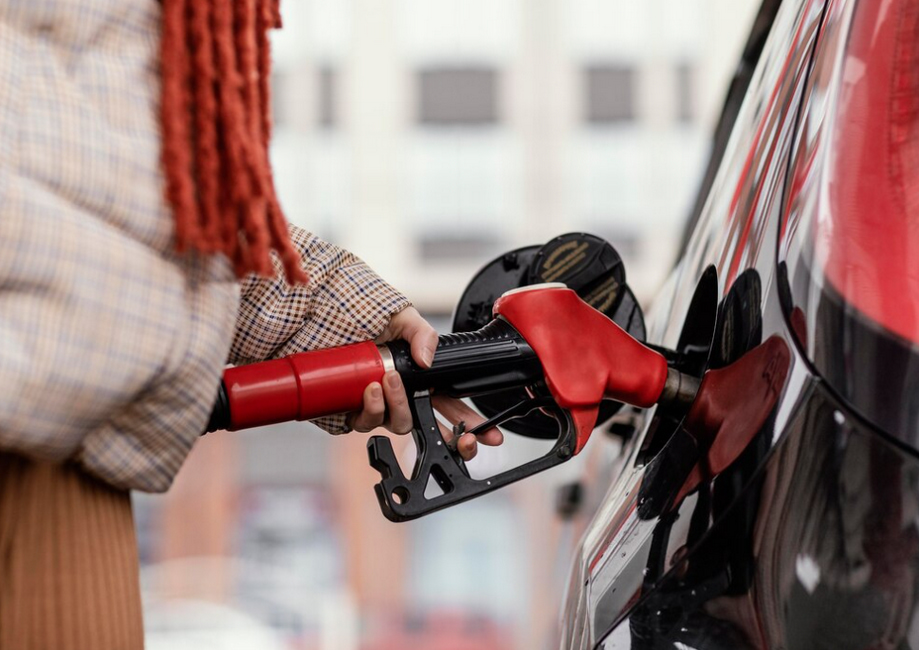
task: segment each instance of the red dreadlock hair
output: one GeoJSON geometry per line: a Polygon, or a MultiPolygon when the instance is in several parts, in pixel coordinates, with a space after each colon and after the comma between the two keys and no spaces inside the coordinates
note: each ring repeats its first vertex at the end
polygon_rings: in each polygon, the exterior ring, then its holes
{"type": "Polygon", "coordinates": [[[163,26],[161,44],[162,87],[161,116],[163,132],[162,160],[166,181],[166,196],[175,214],[178,251],[193,249],[206,253],[224,253],[232,260],[238,277],[253,272],[269,276],[272,272],[270,250],[277,251],[289,283],[307,281],[297,253],[290,242],[287,226],[276,196],[268,156],[271,123],[269,109],[270,55],[268,29],[280,27],[279,0],[163,0],[163,26]]]}

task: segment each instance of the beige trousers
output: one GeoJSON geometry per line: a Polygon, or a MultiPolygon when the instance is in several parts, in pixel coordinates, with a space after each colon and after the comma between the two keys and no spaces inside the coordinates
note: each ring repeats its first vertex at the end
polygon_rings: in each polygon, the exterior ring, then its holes
{"type": "Polygon", "coordinates": [[[92,478],[73,465],[55,465],[0,453],[0,650],[134,650],[143,648],[138,556],[129,495],[92,478]]]}

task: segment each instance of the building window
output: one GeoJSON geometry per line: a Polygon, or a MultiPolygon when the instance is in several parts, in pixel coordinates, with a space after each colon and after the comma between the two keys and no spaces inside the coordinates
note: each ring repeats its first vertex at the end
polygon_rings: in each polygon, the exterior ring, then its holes
{"type": "Polygon", "coordinates": [[[465,68],[448,68],[426,69],[418,73],[418,122],[424,125],[484,125],[495,124],[498,120],[498,75],[495,69],[463,67],[465,68]]]}
{"type": "Polygon", "coordinates": [[[636,72],[634,67],[623,65],[594,65],[586,68],[586,119],[588,123],[599,125],[631,121],[635,119],[635,84],[636,72]]]}
{"type": "Polygon", "coordinates": [[[317,125],[323,129],[333,129],[337,124],[337,85],[338,81],[336,71],[331,65],[323,65],[318,69],[317,90],[317,125]]]}
{"type": "Polygon", "coordinates": [[[322,65],[318,69],[308,64],[275,68],[271,78],[271,102],[273,123],[278,128],[287,129],[301,133],[308,133],[315,128],[328,129],[336,127],[338,122],[337,69],[331,65],[322,65]]]}
{"type": "Polygon", "coordinates": [[[421,236],[418,241],[421,261],[426,264],[449,263],[487,259],[500,251],[504,243],[498,235],[491,235],[484,233],[468,233],[464,234],[442,233],[440,234],[426,234],[421,236]]]}
{"type": "Polygon", "coordinates": [[[681,63],[676,67],[677,101],[677,118],[680,123],[690,123],[694,120],[693,99],[693,81],[694,71],[692,67],[689,63],[681,63]]]}

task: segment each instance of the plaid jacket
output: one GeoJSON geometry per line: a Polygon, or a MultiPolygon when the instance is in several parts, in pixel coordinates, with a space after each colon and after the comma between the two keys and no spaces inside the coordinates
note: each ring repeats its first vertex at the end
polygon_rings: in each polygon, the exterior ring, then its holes
{"type": "Polygon", "coordinates": [[[60,461],[73,459],[91,473],[120,488],[165,491],[205,425],[224,363],[246,363],[297,351],[374,338],[407,301],[353,255],[298,229],[292,233],[311,281],[304,287],[289,287],[280,279],[236,282],[226,259],[175,255],[173,249],[173,220],[164,202],[159,157],[157,56],[161,5],[153,0],[6,0],[0,4],[0,450],[60,461]]]}

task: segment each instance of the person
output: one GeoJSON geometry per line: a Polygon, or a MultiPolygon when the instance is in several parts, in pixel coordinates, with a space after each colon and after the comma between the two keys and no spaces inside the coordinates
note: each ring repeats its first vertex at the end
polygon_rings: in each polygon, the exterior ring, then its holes
{"type": "MultiPolygon", "coordinates": [[[[431,365],[437,334],[409,302],[356,256],[284,221],[273,189],[268,154],[270,130],[268,30],[280,22],[273,0],[13,0],[0,4],[0,612],[0,649],[140,648],[143,644],[137,552],[128,491],[166,491],[207,421],[223,367],[362,340],[406,339],[418,364],[431,365]]],[[[411,418],[397,373],[367,387],[362,410],[319,423],[333,434],[385,426],[397,434],[411,430],[411,418]]],[[[482,421],[461,402],[441,399],[437,406],[449,421],[482,421]]],[[[466,434],[458,443],[465,459],[476,454],[476,438],[466,434]]],[[[500,444],[500,432],[492,431],[480,442],[500,444]]]]}

